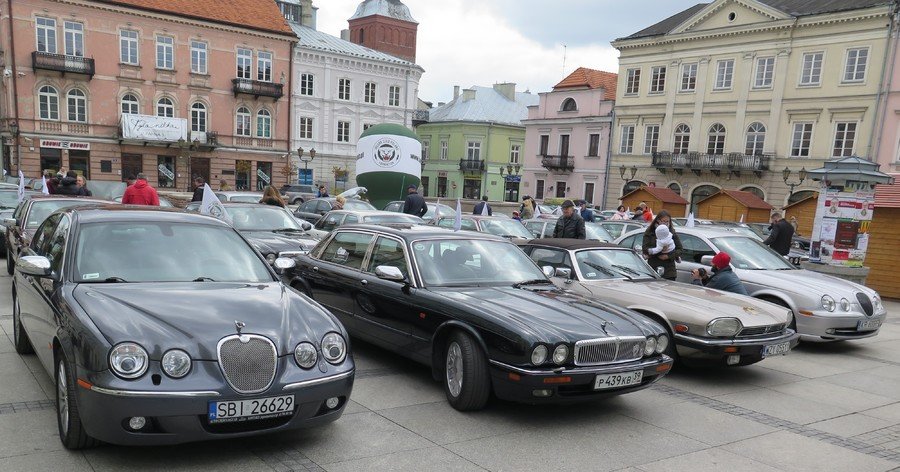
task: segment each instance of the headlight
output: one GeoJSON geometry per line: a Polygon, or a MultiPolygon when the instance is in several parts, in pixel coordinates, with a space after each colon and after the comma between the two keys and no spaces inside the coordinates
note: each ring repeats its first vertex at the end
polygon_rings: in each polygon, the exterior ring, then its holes
{"type": "Polygon", "coordinates": [[[115,374],[125,379],[136,379],[145,373],[148,367],[148,356],[146,351],[140,346],[134,343],[127,342],[116,345],[111,351],[109,357],[109,361],[111,368],[115,374]]]}
{"type": "Polygon", "coordinates": [[[173,349],[165,353],[161,362],[163,370],[168,376],[176,379],[181,378],[187,375],[191,369],[192,362],[189,356],[186,352],[177,349],[173,349]]]}
{"type": "Polygon", "coordinates": [[[317,352],[315,346],[307,342],[302,342],[297,345],[294,352],[294,357],[296,362],[301,368],[310,369],[316,365],[317,359],[317,352]]]}
{"type": "Polygon", "coordinates": [[[658,337],[657,340],[656,352],[662,354],[667,348],[669,343],[669,339],[667,335],[663,334],[658,337]]]}
{"type": "Polygon", "coordinates": [[[271,253],[265,256],[267,261],[270,265],[274,264],[275,260],[277,259],[277,255],[273,253],[271,253]]]}
{"type": "Polygon", "coordinates": [[[542,364],[547,360],[548,354],[548,350],[546,346],[542,345],[537,345],[539,346],[535,347],[531,354],[531,361],[533,365],[538,366],[542,364]]]}
{"type": "Polygon", "coordinates": [[[881,299],[880,300],[880,296],[876,295],[872,298],[872,300],[874,313],[876,313],[884,311],[885,309],[881,299]]]}
{"type": "Polygon", "coordinates": [[[719,318],[711,321],[707,326],[707,333],[712,336],[719,337],[723,337],[734,336],[738,334],[742,328],[741,322],[736,318],[719,318]]]}
{"type": "Polygon", "coordinates": [[[656,349],[657,343],[657,339],[651,336],[646,339],[646,343],[644,349],[644,355],[647,356],[653,355],[656,349]]]}
{"type": "Polygon", "coordinates": [[[567,359],[568,355],[568,348],[565,344],[561,344],[555,348],[553,354],[552,359],[555,364],[560,365],[564,364],[567,359]]]}
{"type": "Polygon", "coordinates": [[[333,332],[325,335],[322,340],[321,345],[321,349],[324,357],[330,364],[340,364],[345,359],[347,351],[344,338],[338,334],[333,332]]]}
{"type": "Polygon", "coordinates": [[[840,305],[841,309],[845,312],[849,312],[851,309],[851,305],[849,301],[845,298],[840,300],[840,305]]]}
{"type": "Polygon", "coordinates": [[[830,312],[834,311],[836,307],[836,302],[832,297],[828,295],[824,295],[821,299],[822,308],[830,312]]]}

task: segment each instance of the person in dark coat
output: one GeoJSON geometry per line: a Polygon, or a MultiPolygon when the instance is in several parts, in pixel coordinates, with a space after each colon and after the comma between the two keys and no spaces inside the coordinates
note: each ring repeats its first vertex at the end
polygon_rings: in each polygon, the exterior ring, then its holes
{"type": "Polygon", "coordinates": [[[587,208],[587,202],[584,200],[580,200],[580,215],[585,222],[594,222],[595,220],[593,211],[587,208]]]}
{"type": "Polygon", "coordinates": [[[553,238],[560,238],[579,239],[583,240],[586,239],[585,224],[584,220],[576,211],[574,203],[570,200],[565,200],[562,205],[563,215],[557,221],[554,229],[553,238]]]}
{"type": "Polygon", "coordinates": [[[196,177],[193,181],[194,189],[192,198],[191,202],[202,202],[203,198],[205,180],[201,177],[196,177]]]}
{"type": "Polygon", "coordinates": [[[476,204],[473,210],[473,215],[482,215],[485,210],[485,206],[487,207],[486,212],[488,216],[492,216],[492,207],[489,205],[487,196],[483,196],[480,203],[476,204]]]}
{"type": "Polygon", "coordinates": [[[79,188],[79,189],[83,191],[83,195],[86,196],[90,197],[92,196],[92,192],[87,188],[86,183],[87,182],[83,175],[78,175],[76,181],[76,183],[79,188]]]}
{"type": "Polygon", "coordinates": [[[411,184],[408,188],[408,194],[404,202],[403,213],[413,215],[422,218],[427,211],[427,204],[423,197],[417,193],[417,186],[411,184]]]}
{"type": "Polygon", "coordinates": [[[326,185],[320,185],[318,189],[317,196],[317,198],[328,198],[329,194],[325,186],[326,185]]]}
{"type": "Polygon", "coordinates": [[[772,224],[770,233],[764,244],[771,248],[784,257],[789,254],[794,234],[794,227],[787,221],[783,219],[781,213],[774,212],[771,217],[772,224]]]}
{"type": "Polygon", "coordinates": [[[47,190],[49,194],[55,194],[56,186],[59,184],[59,180],[55,177],[51,171],[45,171],[44,178],[46,182],[47,190]]]}
{"type": "Polygon", "coordinates": [[[730,266],[731,256],[725,252],[720,252],[713,257],[712,264],[712,274],[707,273],[705,269],[695,269],[692,273],[692,283],[696,285],[702,285],[706,287],[734,293],[747,296],[749,295],[745,287],[737,275],[730,266]]]}
{"type": "Polygon", "coordinates": [[[645,231],[642,242],[642,251],[644,255],[648,260],[648,264],[656,271],[659,267],[665,268],[662,277],[669,280],[675,280],[677,277],[676,262],[681,256],[683,249],[679,236],[674,230],[671,221],[671,215],[666,211],[662,210],[657,215],[645,231]],[[650,249],[657,247],[657,239],[656,228],[661,225],[666,225],[674,242],[675,248],[673,251],[662,252],[654,254],[650,254],[650,249]]]}
{"type": "Polygon", "coordinates": [[[54,190],[54,194],[60,195],[77,196],[87,196],[84,188],[77,186],[77,173],[73,171],[68,171],[65,177],[64,176],[54,190]]]}

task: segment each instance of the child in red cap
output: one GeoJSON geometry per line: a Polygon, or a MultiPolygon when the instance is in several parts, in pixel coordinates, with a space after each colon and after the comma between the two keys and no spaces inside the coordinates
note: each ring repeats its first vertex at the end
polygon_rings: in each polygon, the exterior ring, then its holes
{"type": "Polygon", "coordinates": [[[731,259],[730,255],[725,252],[720,252],[712,258],[712,272],[711,276],[704,268],[696,269],[692,271],[692,283],[696,285],[702,285],[709,288],[735,293],[742,295],[749,295],[743,284],[737,275],[732,269],[730,265],[731,259]]]}

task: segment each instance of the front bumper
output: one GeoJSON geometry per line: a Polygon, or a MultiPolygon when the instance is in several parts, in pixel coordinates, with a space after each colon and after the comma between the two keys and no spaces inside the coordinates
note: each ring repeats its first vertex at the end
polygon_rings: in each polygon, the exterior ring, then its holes
{"type": "Polygon", "coordinates": [[[674,360],[664,354],[639,361],[620,364],[598,366],[548,369],[531,368],[526,369],[491,360],[491,376],[494,393],[500,399],[531,404],[576,402],[628,393],[648,387],[666,375],[671,369],[674,360]],[[643,370],[643,378],[640,384],[620,388],[601,390],[594,390],[595,379],[599,375],[635,372],[643,370]],[[541,390],[541,397],[535,394],[541,390]]]}
{"type": "Polygon", "coordinates": [[[821,310],[810,312],[813,314],[800,314],[795,317],[797,329],[804,341],[830,341],[859,339],[876,336],[881,328],[858,330],[859,321],[875,321],[883,323],[887,315],[886,311],[870,316],[857,312],[844,313],[828,312],[821,310]]]}
{"type": "Polygon", "coordinates": [[[732,338],[726,339],[706,338],[679,333],[675,333],[675,342],[678,349],[679,356],[686,360],[704,361],[728,366],[726,360],[729,356],[740,355],[740,361],[731,365],[747,365],[758,362],[763,359],[763,349],[767,346],[789,343],[791,350],[800,342],[800,335],[791,329],[786,329],[784,333],[777,335],[740,339],[732,338]]]}

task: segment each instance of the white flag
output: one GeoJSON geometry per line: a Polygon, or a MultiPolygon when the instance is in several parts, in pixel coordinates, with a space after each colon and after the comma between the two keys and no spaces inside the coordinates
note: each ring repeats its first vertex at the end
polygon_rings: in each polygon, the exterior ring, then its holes
{"type": "Polygon", "coordinates": [[[434,221],[439,221],[440,217],[440,199],[438,199],[435,208],[434,217],[434,221]]]}
{"type": "Polygon", "coordinates": [[[691,211],[688,216],[687,219],[685,226],[691,228],[695,227],[694,215],[691,211]]]}
{"type": "Polygon", "coordinates": [[[42,193],[48,195],[50,194],[49,187],[48,189],[47,181],[45,176],[42,176],[42,193]]]}
{"type": "Polygon", "coordinates": [[[453,229],[454,227],[454,231],[460,231],[462,225],[461,214],[462,214],[460,201],[458,198],[457,203],[457,205],[455,219],[453,229]]]}
{"type": "Polygon", "coordinates": [[[481,216],[489,216],[489,207],[487,202],[486,201],[482,201],[483,205],[481,213],[481,216]]]}
{"type": "Polygon", "coordinates": [[[541,214],[540,206],[533,200],[532,199],[532,203],[534,206],[534,215],[535,217],[539,217],[541,214]]]}
{"type": "Polygon", "coordinates": [[[24,200],[25,194],[25,178],[23,173],[20,169],[19,174],[18,197],[18,201],[20,202],[24,200]]]}
{"type": "Polygon", "coordinates": [[[209,215],[222,220],[227,221],[230,225],[232,221],[221,202],[209,186],[208,184],[204,184],[203,198],[202,199],[200,209],[200,214],[209,215]]]}
{"type": "Polygon", "coordinates": [[[744,215],[743,213],[740,217],[740,218],[739,222],[742,223],[744,222],[744,215]]]}

